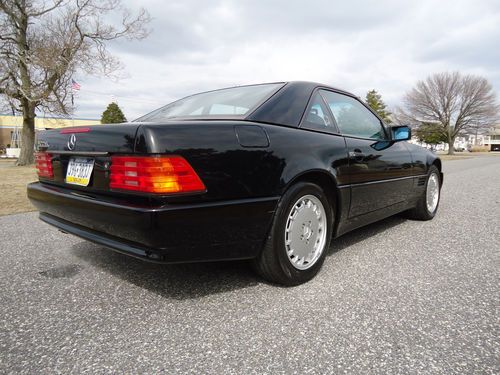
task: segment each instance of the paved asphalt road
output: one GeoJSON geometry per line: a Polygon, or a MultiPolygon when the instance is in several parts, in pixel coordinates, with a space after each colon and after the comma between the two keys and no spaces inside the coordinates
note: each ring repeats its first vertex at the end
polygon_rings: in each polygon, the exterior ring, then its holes
{"type": "Polygon", "coordinates": [[[500,373],[500,244],[500,157],[480,157],[472,159],[447,161],[444,165],[446,175],[440,211],[432,222],[416,222],[394,217],[344,236],[334,242],[321,273],[308,284],[293,288],[281,288],[264,283],[253,275],[244,263],[228,263],[164,266],[149,264],[120,255],[74,237],[62,234],[39,221],[34,213],[0,217],[0,373],[191,373],[195,374],[258,373],[378,373],[382,374],[423,373],[500,373]]]}

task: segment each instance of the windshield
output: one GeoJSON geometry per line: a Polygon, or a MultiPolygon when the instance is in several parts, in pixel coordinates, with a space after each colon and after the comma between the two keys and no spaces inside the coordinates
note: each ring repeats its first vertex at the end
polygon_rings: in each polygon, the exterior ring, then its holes
{"type": "Polygon", "coordinates": [[[149,122],[159,122],[174,118],[199,118],[211,117],[215,118],[220,117],[243,117],[284,85],[281,83],[273,83],[248,86],[243,86],[224,89],[197,94],[185,98],[169,104],[137,119],[134,121],[149,122]]]}

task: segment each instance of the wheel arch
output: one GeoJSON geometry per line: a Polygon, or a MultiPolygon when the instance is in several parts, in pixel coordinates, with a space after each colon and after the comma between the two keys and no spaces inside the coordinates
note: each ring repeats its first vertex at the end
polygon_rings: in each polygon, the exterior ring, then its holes
{"type": "Polygon", "coordinates": [[[441,173],[442,171],[442,163],[440,159],[438,158],[437,158],[433,160],[432,165],[435,165],[441,173]]]}
{"type": "Polygon", "coordinates": [[[444,176],[442,170],[442,162],[440,158],[436,157],[430,164],[432,167],[432,165],[436,167],[438,169],[440,176],[440,185],[442,188],[444,176]]]}
{"type": "Polygon", "coordinates": [[[330,202],[334,204],[334,225],[332,233],[335,237],[341,216],[342,210],[342,201],[337,182],[332,174],[325,170],[316,169],[305,171],[297,175],[288,182],[283,190],[283,193],[289,189],[290,187],[299,182],[308,182],[313,183],[322,188],[330,202]]]}

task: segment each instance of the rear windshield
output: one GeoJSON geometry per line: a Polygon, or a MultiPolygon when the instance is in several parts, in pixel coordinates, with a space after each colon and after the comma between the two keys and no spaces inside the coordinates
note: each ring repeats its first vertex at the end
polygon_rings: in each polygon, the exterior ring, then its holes
{"type": "Polygon", "coordinates": [[[266,84],[236,87],[207,92],[193,95],[169,104],[137,119],[134,121],[149,122],[159,122],[176,118],[206,118],[243,117],[248,114],[258,105],[283,86],[283,83],[273,83],[271,84],[266,84]]]}

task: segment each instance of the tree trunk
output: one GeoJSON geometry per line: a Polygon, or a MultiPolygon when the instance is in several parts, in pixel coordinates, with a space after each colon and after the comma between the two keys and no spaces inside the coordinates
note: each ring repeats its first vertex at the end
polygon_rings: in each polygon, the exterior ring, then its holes
{"type": "Polygon", "coordinates": [[[448,155],[454,155],[454,143],[456,135],[454,137],[451,133],[450,135],[450,131],[448,131],[448,142],[447,142],[449,147],[448,151],[448,155]]]}
{"type": "Polygon", "coordinates": [[[17,165],[23,166],[24,165],[29,165],[34,163],[34,153],[35,131],[35,109],[33,105],[29,104],[23,107],[23,125],[21,139],[21,149],[20,156],[18,160],[17,165]]]}
{"type": "Polygon", "coordinates": [[[35,128],[35,110],[36,106],[34,102],[30,100],[32,92],[32,84],[29,71],[27,64],[28,49],[27,34],[29,18],[25,10],[21,9],[21,3],[16,4],[21,10],[16,28],[18,29],[18,34],[16,39],[19,58],[18,62],[21,85],[23,95],[20,99],[23,116],[23,125],[21,137],[21,152],[18,160],[17,165],[29,165],[34,163],[34,150],[35,128]]]}
{"type": "Polygon", "coordinates": [[[454,155],[454,139],[453,141],[449,141],[448,143],[449,147],[448,151],[448,155],[454,155]]]}

